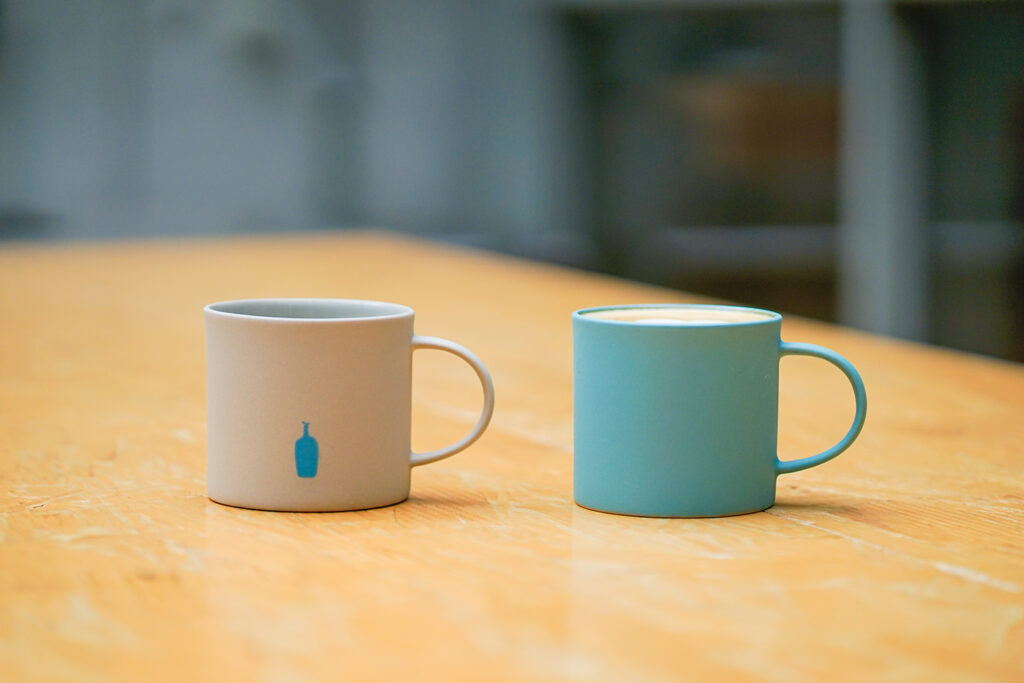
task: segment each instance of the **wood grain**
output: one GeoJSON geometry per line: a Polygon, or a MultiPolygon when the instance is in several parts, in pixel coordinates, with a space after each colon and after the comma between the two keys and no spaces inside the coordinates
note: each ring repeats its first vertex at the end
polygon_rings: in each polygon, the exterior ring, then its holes
{"type": "MultiPolygon", "coordinates": [[[[779,504],[764,513],[717,520],[665,520],[619,517],[580,509],[571,500],[572,409],[570,311],[588,305],[694,300],[677,292],[374,232],[281,237],[51,246],[15,245],[0,248],[0,680],[196,680],[292,681],[345,679],[670,681],[718,678],[773,680],[1022,680],[1024,674],[1024,367],[787,318],[783,338],[829,345],[859,366],[869,390],[870,411],[863,435],[847,454],[821,467],[779,479],[779,504]],[[205,425],[202,306],[211,301],[260,295],[369,298],[405,303],[417,309],[417,333],[452,338],[477,352],[492,370],[499,400],[491,430],[466,454],[414,471],[412,499],[391,508],[339,514],[266,513],[222,507],[204,494],[205,425]]],[[[810,359],[786,359],[782,365],[780,449],[783,458],[806,456],[835,442],[853,415],[851,391],[837,371],[810,359]]],[[[414,373],[414,447],[435,448],[461,436],[476,418],[480,392],[471,371],[443,353],[417,352],[414,373]]]]}

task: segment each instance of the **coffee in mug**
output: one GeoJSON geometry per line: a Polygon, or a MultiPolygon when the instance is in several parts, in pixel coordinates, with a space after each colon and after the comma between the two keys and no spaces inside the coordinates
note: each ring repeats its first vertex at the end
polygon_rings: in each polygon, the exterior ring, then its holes
{"type": "Polygon", "coordinates": [[[750,309],[731,309],[707,307],[625,307],[599,310],[585,314],[588,318],[613,321],[655,325],[714,325],[735,323],[764,321],[770,318],[769,314],[750,309]]]}

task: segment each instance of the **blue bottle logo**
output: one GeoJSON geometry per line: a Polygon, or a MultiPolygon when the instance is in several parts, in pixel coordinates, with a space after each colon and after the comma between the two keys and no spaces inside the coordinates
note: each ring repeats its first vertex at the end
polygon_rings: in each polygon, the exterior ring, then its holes
{"type": "Polygon", "coordinates": [[[318,468],[318,443],[309,433],[309,423],[303,420],[303,434],[295,443],[295,460],[297,475],[303,478],[312,478],[316,476],[318,468]]]}

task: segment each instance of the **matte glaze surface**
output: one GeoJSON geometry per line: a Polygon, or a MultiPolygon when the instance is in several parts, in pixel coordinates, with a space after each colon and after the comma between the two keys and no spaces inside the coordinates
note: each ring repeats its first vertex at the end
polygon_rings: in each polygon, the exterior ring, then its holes
{"type": "Polygon", "coordinates": [[[206,309],[208,436],[207,485],[210,498],[225,504],[268,510],[319,511],[362,509],[398,503],[408,497],[410,481],[411,368],[412,310],[398,317],[316,320],[227,315],[210,310],[206,309]],[[316,434],[317,459],[316,476],[302,476],[312,473],[311,446],[296,442],[307,422],[316,434]]]}
{"type": "MultiPolygon", "coordinates": [[[[785,344],[780,341],[781,315],[763,311],[754,319],[703,325],[623,322],[600,317],[616,309],[603,308],[576,312],[572,317],[574,340],[574,496],[580,506],[621,514],[668,517],[705,517],[735,515],[767,509],[775,502],[776,477],[780,472],[777,450],[779,358],[785,353],[815,355],[838,362],[854,385],[858,408],[852,429],[838,446],[804,463],[800,469],[834,458],[853,442],[864,421],[866,401],[860,377],[850,364],[826,349],[804,344],[785,344]]],[[[756,312],[751,309],[685,305],[660,307],[666,316],[684,312],[732,315],[756,312]]],[[[780,466],[790,471],[798,469],[790,462],[780,466]]],[[[622,308],[626,311],[646,307],[639,305],[622,308]]]]}
{"type": "Polygon", "coordinates": [[[271,299],[211,304],[205,307],[207,395],[207,492],[213,500],[230,505],[265,510],[314,512],[359,510],[395,504],[408,498],[412,466],[450,456],[474,442],[489,422],[493,406],[493,387],[487,370],[473,353],[450,341],[413,335],[413,309],[381,302],[325,299],[271,299]],[[411,450],[411,350],[421,347],[447,350],[466,359],[478,373],[486,393],[481,418],[464,440],[425,459],[411,450]],[[313,319],[309,315],[333,309],[358,309],[361,315],[313,319]],[[264,307],[273,315],[225,313],[264,307]],[[303,430],[299,439],[294,439],[299,424],[303,430]],[[311,423],[317,437],[308,434],[311,423]]]}

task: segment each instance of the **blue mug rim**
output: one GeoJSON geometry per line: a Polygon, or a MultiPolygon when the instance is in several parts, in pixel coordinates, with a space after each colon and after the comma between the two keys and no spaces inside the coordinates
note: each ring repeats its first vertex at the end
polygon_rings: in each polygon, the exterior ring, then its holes
{"type": "Polygon", "coordinates": [[[721,304],[661,303],[651,304],[620,304],[583,308],[573,312],[572,319],[594,324],[635,327],[650,327],[693,330],[764,325],[781,322],[782,315],[774,311],[753,307],[721,304]],[[650,308],[704,310],[718,310],[753,313],[764,317],[760,320],[728,321],[713,325],[686,325],[670,326],[663,324],[640,321],[624,321],[590,317],[589,314],[615,310],[652,309],[650,308]]]}

